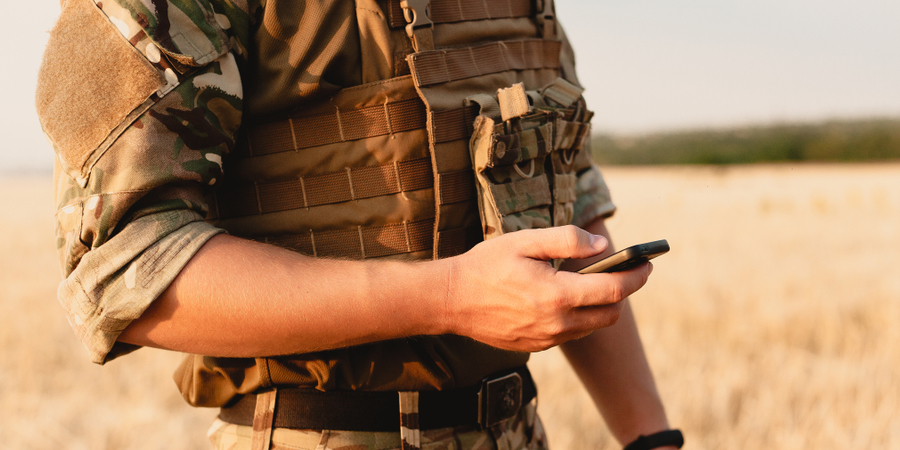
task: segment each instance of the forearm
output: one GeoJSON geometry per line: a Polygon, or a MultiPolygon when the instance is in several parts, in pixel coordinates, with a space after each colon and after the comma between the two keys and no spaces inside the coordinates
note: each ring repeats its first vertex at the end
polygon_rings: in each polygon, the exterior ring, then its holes
{"type": "Polygon", "coordinates": [[[613,434],[623,445],[631,442],[640,435],[646,435],[668,429],[669,426],[663,406],[641,344],[631,307],[627,300],[616,325],[595,331],[585,338],[565,343],[560,347],[583,383],[613,434]]]}
{"type": "Polygon", "coordinates": [[[278,248],[221,234],[209,241],[177,276],[172,284],[118,339],[123,342],[215,356],[239,357],[301,353],[420,334],[436,334],[442,332],[441,310],[447,284],[445,267],[440,263],[368,262],[316,259],[278,248]]]}
{"type": "Polygon", "coordinates": [[[459,334],[496,347],[520,351],[538,351],[587,334],[617,321],[620,301],[645,283],[651,271],[649,266],[622,273],[582,275],[554,270],[546,261],[557,258],[586,258],[604,251],[608,242],[574,227],[514,232],[482,243],[465,254],[442,260],[422,262],[358,261],[318,259],[224,235],[213,238],[201,248],[159,298],[119,336],[118,341],[214,356],[261,356],[301,353],[424,334],[459,334]]]}
{"type": "MultiPolygon", "coordinates": [[[[596,330],[584,338],[563,343],[560,347],[586,388],[610,429],[619,441],[624,444],[630,443],[640,435],[646,435],[668,429],[668,421],[641,343],[632,308],[626,298],[618,322],[611,326],[596,330]]],[[[609,233],[602,218],[588,226],[588,231],[608,237],[609,233]]],[[[614,249],[610,246],[598,259],[613,253],[614,249]]],[[[588,262],[573,263],[570,269],[585,266],[588,262]]]]}

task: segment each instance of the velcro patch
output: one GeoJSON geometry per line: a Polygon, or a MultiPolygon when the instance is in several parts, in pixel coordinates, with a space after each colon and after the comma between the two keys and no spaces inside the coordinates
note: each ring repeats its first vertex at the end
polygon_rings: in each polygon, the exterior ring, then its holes
{"type": "Polygon", "coordinates": [[[96,160],[94,153],[114,129],[133,111],[144,103],[152,94],[165,85],[165,78],[119,32],[102,11],[90,0],[68,0],[65,5],[59,20],[52,30],[39,74],[36,98],[37,109],[43,129],[52,142],[65,171],[75,179],[83,179],[90,170],[90,161],[96,160]]]}

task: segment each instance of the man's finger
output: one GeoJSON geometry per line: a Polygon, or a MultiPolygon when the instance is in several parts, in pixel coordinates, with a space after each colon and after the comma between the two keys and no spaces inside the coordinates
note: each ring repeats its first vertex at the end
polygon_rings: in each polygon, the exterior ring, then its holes
{"type": "Polygon", "coordinates": [[[647,262],[633,269],[621,272],[589,274],[565,273],[561,272],[556,275],[565,277],[565,282],[580,290],[582,295],[574,299],[572,306],[576,307],[599,306],[617,303],[623,300],[646,284],[653,267],[651,263],[647,262]]]}

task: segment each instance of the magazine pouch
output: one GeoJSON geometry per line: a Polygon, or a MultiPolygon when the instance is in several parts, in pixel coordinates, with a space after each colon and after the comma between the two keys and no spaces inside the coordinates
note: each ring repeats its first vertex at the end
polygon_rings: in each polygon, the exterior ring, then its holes
{"type": "Polygon", "coordinates": [[[476,178],[479,210],[485,239],[516,230],[565,225],[572,222],[576,193],[575,163],[589,133],[590,113],[585,110],[580,96],[581,89],[563,80],[559,79],[540,91],[526,92],[521,84],[498,91],[497,100],[491,95],[479,95],[468,98],[466,103],[479,105],[479,114],[474,121],[474,132],[470,141],[470,151],[476,178]]]}

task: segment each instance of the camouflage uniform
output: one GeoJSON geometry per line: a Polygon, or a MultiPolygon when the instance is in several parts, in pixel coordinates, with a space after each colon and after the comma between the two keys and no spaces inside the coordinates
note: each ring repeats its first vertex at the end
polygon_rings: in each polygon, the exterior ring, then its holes
{"type": "MultiPolygon", "coordinates": [[[[264,13],[279,14],[279,4],[287,15],[306,8],[339,16],[379,8],[374,0],[358,0],[355,6],[338,1],[301,2],[288,6],[273,0],[64,0],[62,16],[52,33],[40,74],[37,105],[43,128],[56,153],[57,247],[65,278],[59,286],[58,297],[73,328],[87,348],[92,361],[102,364],[137,348],[117,341],[118,334],[159,296],[206,241],[225,230],[205,221],[210,211],[210,191],[222,183],[227,157],[237,144],[247,105],[244,90],[248,72],[259,78],[253,30],[262,25],[275,41],[287,41],[290,34],[305,34],[315,22],[285,30],[259,23],[264,13]]],[[[307,81],[296,88],[312,99],[333,94],[338,89],[360,83],[352,74],[342,77],[339,62],[319,67],[321,54],[340,59],[330,47],[312,42],[309,50],[285,52],[286,63],[301,68],[307,81]],[[341,83],[330,91],[322,72],[341,83]]],[[[584,225],[615,210],[598,169],[591,168],[566,181],[575,193],[564,213],[566,222],[584,225]]],[[[525,141],[503,144],[521,149],[520,157],[547,156],[539,144],[542,131],[536,128],[525,141]]],[[[446,431],[423,432],[423,439],[439,441],[433,434],[446,431]]],[[[346,32],[345,22],[334,28],[335,35],[346,32]]],[[[259,107],[252,112],[261,116],[271,112],[259,107]]],[[[286,105],[281,110],[290,111],[304,105],[286,105]]],[[[278,92],[265,94],[277,104],[278,92]]],[[[500,219],[495,226],[507,230],[500,219]]]]}

